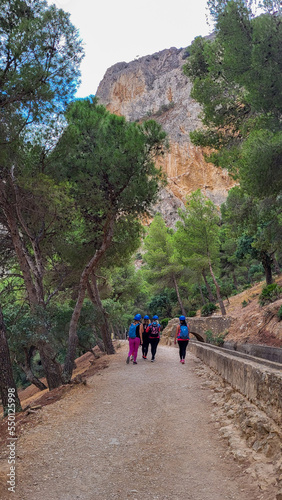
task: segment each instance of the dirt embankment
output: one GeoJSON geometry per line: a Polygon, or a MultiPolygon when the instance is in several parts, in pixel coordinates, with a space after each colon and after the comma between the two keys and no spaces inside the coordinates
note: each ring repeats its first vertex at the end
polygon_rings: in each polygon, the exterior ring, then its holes
{"type": "MultiPolygon", "coordinates": [[[[226,340],[232,341],[240,343],[245,343],[262,344],[275,347],[282,347],[282,321],[279,321],[277,314],[282,304],[282,298],[262,307],[259,304],[259,296],[265,282],[257,284],[253,287],[229,299],[231,303],[225,302],[227,314],[234,318],[234,322],[230,328],[226,340]]],[[[282,278],[278,278],[277,283],[282,287],[282,278]]]]}
{"type": "MultiPolygon", "coordinates": [[[[261,344],[276,347],[282,347],[282,321],[279,321],[277,314],[282,304],[282,298],[262,307],[259,303],[259,296],[266,282],[261,282],[248,289],[224,301],[227,315],[234,318],[234,322],[228,329],[228,333],[225,338],[226,341],[231,341],[239,343],[244,343],[261,344]]],[[[275,281],[282,287],[282,277],[275,281]]]]}

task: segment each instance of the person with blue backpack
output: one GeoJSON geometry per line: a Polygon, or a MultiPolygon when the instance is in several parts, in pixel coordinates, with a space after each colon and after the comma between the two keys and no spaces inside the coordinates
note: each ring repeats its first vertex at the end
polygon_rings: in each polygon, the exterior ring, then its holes
{"type": "Polygon", "coordinates": [[[175,345],[177,340],[179,347],[179,351],[180,361],[183,365],[185,363],[186,351],[189,341],[189,330],[188,325],[187,325],[185,316],[181,315],[179,318],[179,322],[180,322],[176,330],[174,342],[175,345]]]}
{"type": "Polygon", "coordinates": [[[158,344],[160,339],[160,325],[158,321],[158,316],[154,314],[153,318],[153,322],[147,327],[146,332],[148,333],[149,337],[149,342],[151,345],[151,353],[152,357],[151,362],[154,362],[158,344]]]}
{"type": "Polygon", "coordinates": [[[128,333],[129,347],[129,352],[126,360],[126,364],[129,364],[130,358],[132,354],[133,356],[133,364],[137,364],[137,358],[138,350],[140,343],[142,344],[143,325],[141,324],[140,323],[142,318],[140,314],[136,314],[133,321],[130,326],[129,329],[128,333]]]}

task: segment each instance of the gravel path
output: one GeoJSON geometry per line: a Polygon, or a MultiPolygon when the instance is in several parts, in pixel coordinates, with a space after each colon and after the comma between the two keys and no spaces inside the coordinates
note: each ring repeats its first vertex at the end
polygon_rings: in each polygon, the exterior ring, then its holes
{"type": "Polygon", "coordinates": [[[155,364],[139,357],[137,365],[126,365],[127,345],[123,345],[116,355],[110,357],[109,367],[90,378],[86,386],[79,386],[64,399],[44,408],[41,412],[41,421],[22,435],[17,444],[17,473],[18,481],[16,494],[7,494],[7,500],[108,500],[112,499],[151,500],[257,500],[262,498],[250,478],[228,453],[227,445],[220,438],[210,416],[214,409],[211,402],[212,392],[201,387],[202,381],[195,371],[200,361],[189,352],[185,366],[180,364],[177,349],[159,345],[155,364]]]}

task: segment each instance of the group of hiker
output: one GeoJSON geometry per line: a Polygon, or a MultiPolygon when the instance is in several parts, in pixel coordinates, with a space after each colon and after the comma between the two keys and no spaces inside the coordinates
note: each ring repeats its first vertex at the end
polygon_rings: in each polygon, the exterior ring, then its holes
{"type": "MultiPolygon", "coordinates": [[[[158,316],[154,315],[151,323],[149,316],[145,315],[142,322],[142,318],[141,314],[136,314],[128,330],[129,350],[126,361],[127,365],[132,360],[133,364],[137,364],[137,355],[140,344],[142,348],[142,358],[146,360],[148,354],[149,344],[151,347],[151,362],[154,362],[158,344],[160,339],[160,335],[161,327],[158,316]]],[[[180,363],[185,364],[186,351],[189,341],[189,330],[185,316],[181,315],[179,318],[179,324],[175,332],[174,343],[178,342],[179,350],[180,363]]]]}

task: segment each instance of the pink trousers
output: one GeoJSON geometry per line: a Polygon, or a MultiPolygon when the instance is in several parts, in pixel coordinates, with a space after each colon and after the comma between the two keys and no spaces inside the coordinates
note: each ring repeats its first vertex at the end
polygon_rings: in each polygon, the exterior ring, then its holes
{"type": "Polygon", "coordinates": [[[140,338],[138,337],[134,337],[136,338],[129,338],[129,352],[128,354],[129,358],[132,354],[134,358],[133,361],[136,361],[137,357],[138,350],[140,343],[140,338]]]}

